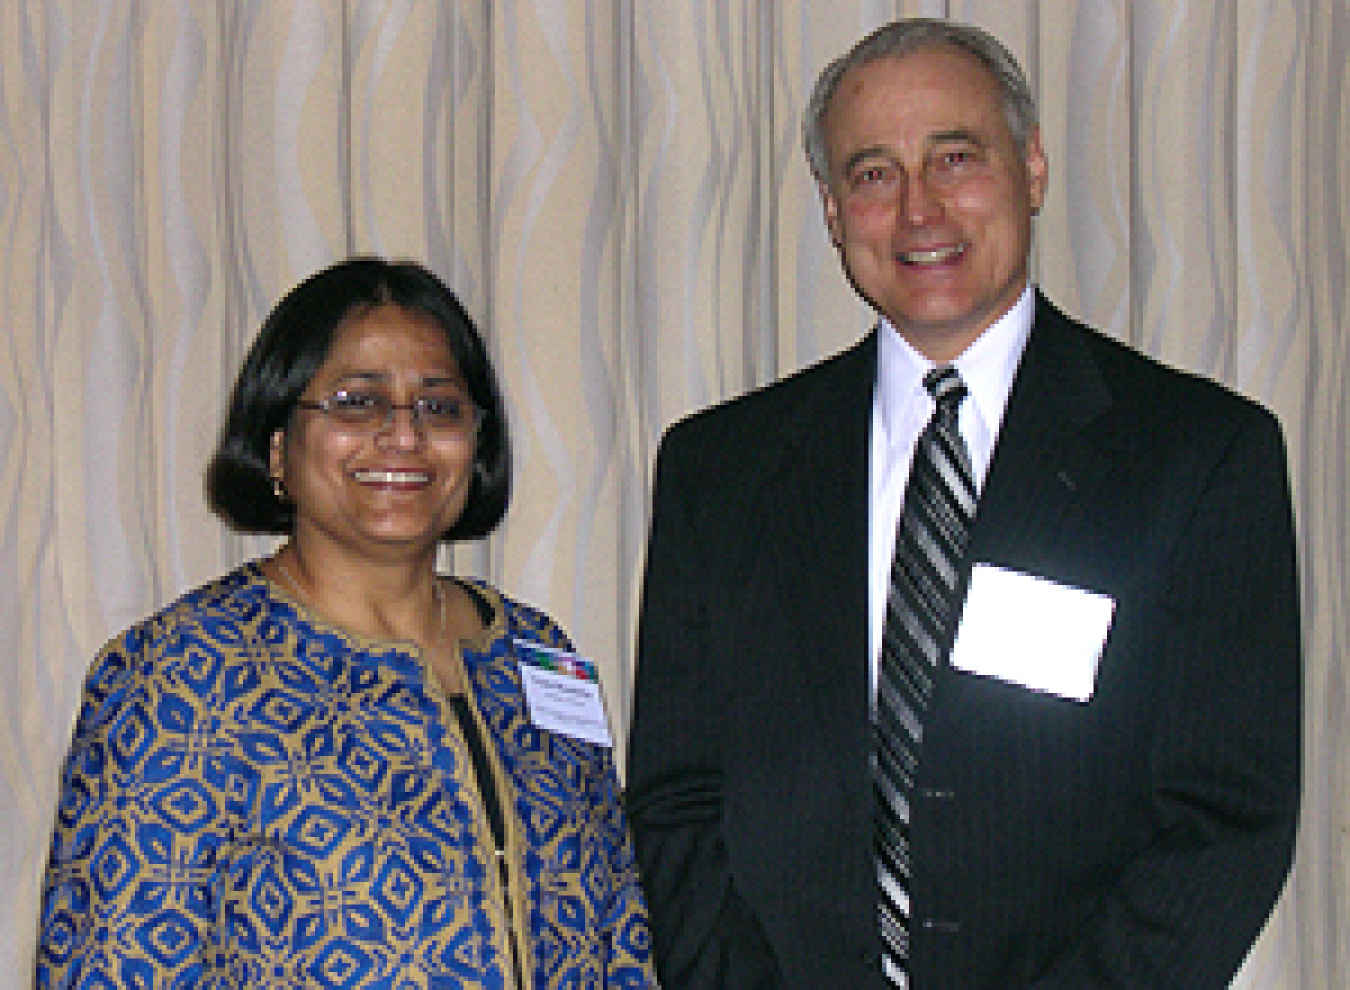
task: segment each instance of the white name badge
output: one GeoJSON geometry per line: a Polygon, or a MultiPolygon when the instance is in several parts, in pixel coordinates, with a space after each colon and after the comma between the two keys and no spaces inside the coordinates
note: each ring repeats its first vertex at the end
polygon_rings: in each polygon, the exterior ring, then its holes
{"type": "Polygon", "coordinates": [[[612,744],[595,664],[579,655],[519,639],[514,639],[527,707],[532,722],[536,727],[609,748],[612,744]]]}
{"type": "Polygon", "coordinates": [[[952,666],[966,672],[993,677],[1031,689],[1084,703],[1094,692],[1097,670],[1116,606],[1111,597],[987,564],[975,564],[951,657],[952,666]]]}

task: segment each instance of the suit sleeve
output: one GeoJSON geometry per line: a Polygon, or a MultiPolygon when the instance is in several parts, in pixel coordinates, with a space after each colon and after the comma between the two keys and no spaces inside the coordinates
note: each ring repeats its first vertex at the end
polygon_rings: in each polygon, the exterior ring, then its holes
{"type": "Polygon", "coordinates": [[[1170,681],[1151,753],[1156,840],[1127,866],[1070,947],[1035,984],[1037,990],[1142,987],[1222,988],[1232,979],[1276,901],[1290,867],[1295,839],[1300,775],[1302,682],[1295,542],[1282,439],[1273,418],[1263,413],[1246,421],[1216,459],[1184,521],[1162,585],[1155,646],[1165,652],[1170,681]]]}
{"type": "Polygon", "coordinates": [[[723,824],[724,797],[718,721],[729,716],[718,702],[715,667],[722,660],[711,651],[706,595],[717,592],[701,557],[718,551],[716,535],[696,523],[697,457],[681,459],[684,448],[667,439],[658,458],[652,522],[640,620],[634,718],[629,746],[628,808],[651,917],[658,974],[666,990],[771,990],[782,985],[771,947],[753,910],[742,897],[729,867],[723,824]]]}

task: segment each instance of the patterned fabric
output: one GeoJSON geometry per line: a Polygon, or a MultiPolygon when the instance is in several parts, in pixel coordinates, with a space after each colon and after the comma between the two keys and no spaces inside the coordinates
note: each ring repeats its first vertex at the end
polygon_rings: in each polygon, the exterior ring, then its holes
{"type": "Polygon", "coordinates": [[[464,737],[411,645],[356,640],[318,622],[274,589],[253,562],[194,592],[109,643],[91,669],[64,776],[40,919],[37,987],[275,987],[504,988],[513,986],[509,918],[528,929],[528,986],[542,988],[650,987],[649,934],[609,751],[534,728],[525,711],[513,645],[516,638],[569,649],[565,636],[548,617],[479,585],[498,612],[488,635],[463,651],[474,700],[512,794],[507,856],[514,897],[505,900],[464,737]]]}

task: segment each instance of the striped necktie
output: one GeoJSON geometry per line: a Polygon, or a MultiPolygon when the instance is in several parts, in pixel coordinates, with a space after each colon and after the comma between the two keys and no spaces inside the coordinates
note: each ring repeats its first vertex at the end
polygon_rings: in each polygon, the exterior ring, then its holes
{"type": "Polygon", "coordinates": [[[937,403],[935,412],[917,442],[895,541],[874,709],[873,777],[875,793],[874,828],[880,892],[880,917],[884,970],[893,987],[906,988],[910,917],[909,800],[918,763],[923,718],[936,671],[950,649],[958,607],[957,591],[976,500],[969,455],[957,426],[958,406],[968,392],[957,371],[950,366],[933,369],[923,381],[937,403]]]}

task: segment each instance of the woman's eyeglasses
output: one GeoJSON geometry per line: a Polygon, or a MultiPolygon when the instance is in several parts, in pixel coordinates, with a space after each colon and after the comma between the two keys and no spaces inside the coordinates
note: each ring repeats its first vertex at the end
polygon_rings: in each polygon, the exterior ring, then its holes
{"type": "Polygon", "coordinates": [[[483,410],[470,400],[455,396],[421,396],[406,404],[394,403],[385,393],[345,390],[335,393],[320,401],[297,401],[297,407],[321,412],[336,425],[356,431],[373,432],[387,428],[392,423],[395,410],[409,410],[414,424],[429,436],[467,440],[475,436],[484,416],[483,410]]]}

